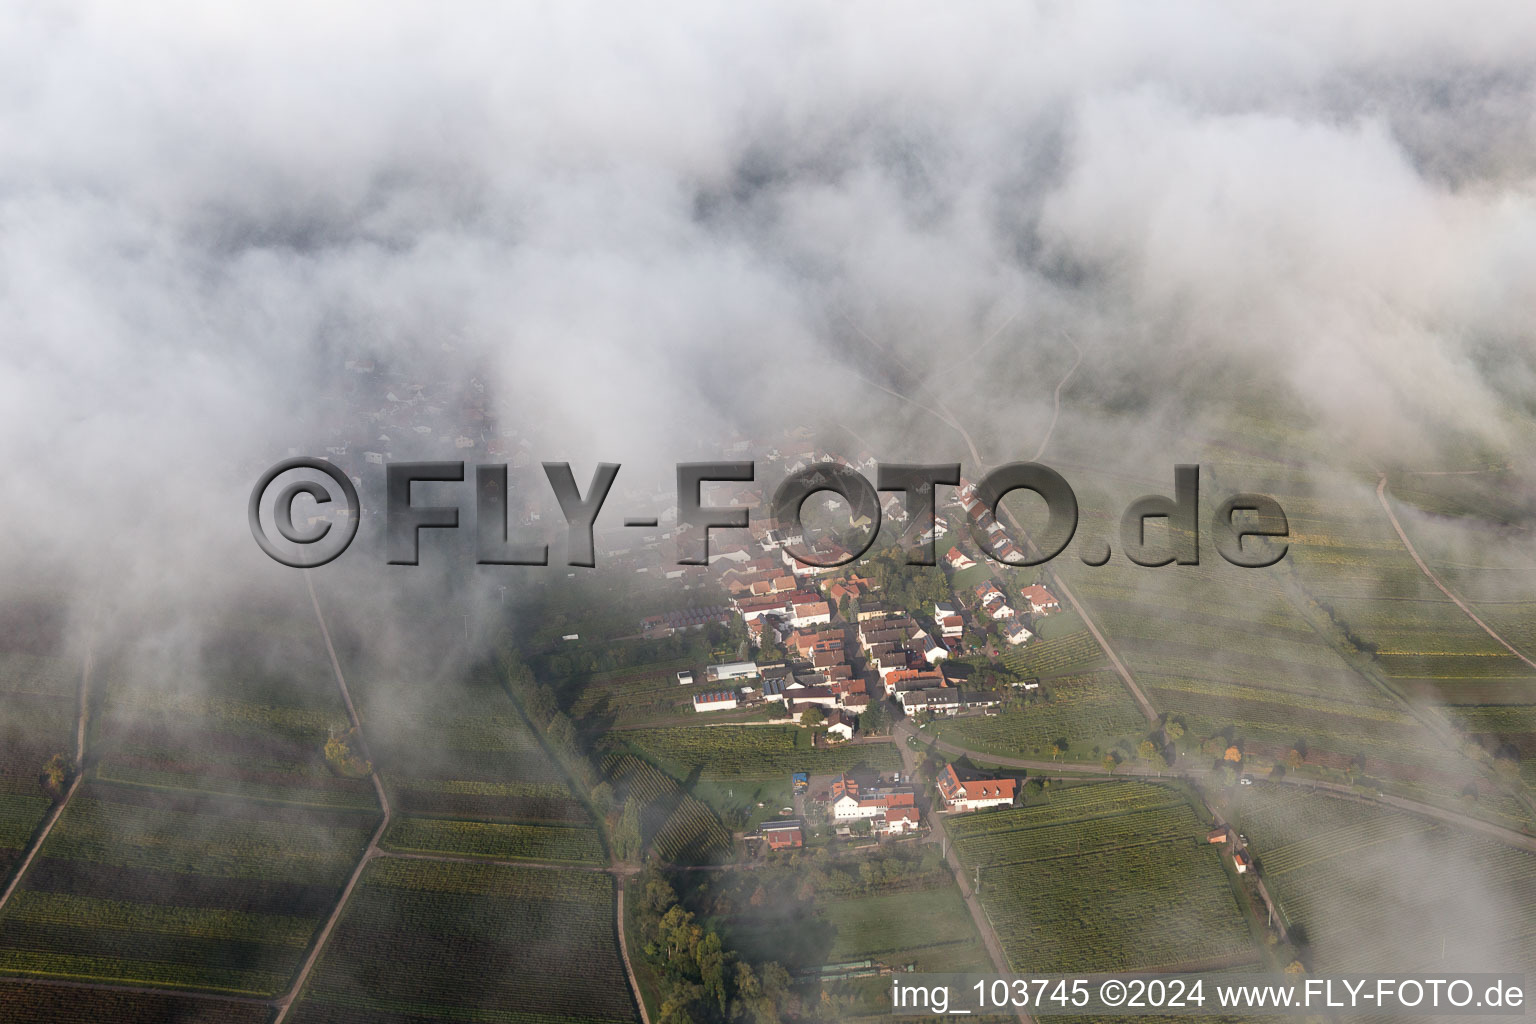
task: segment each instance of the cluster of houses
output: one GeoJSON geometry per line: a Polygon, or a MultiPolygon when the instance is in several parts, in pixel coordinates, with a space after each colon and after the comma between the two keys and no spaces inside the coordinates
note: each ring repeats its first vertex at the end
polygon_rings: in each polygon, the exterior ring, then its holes
{"type": "Polygon", "coordinates": [[[856,821],[870,821],[873,832],[884,835],[900,835],[917,830],[921,823],[916,801],[915,787],[879,781],[864,785],[852,776],[843,773],[831,782],[829,796],[829,812],[834,823],[850,823],[856,821]]]}
{"type": "MultiPolygon", "coordinates": [[[[903,782],[899,774],[889,778],[875,775],[862,778],[849,772],[833,777],[828,788],[815,799],[824,804],[828,818],[841,834],[846,834],[853,823],[868,822],[871,832],[878,836],[900,836],[912,834],[923,827],[915,786],[903,782]]],[[[1016,778],[996,778],[958,769],[952,764],[945,767],[936,781],[942,808],[950,813],[965,813],[1014,805],[1019,790],[1016,778]]],[[[763,841],[770,850],[796,849],[805,845],[804,827],[800,819],[780,819],[763,823],[750,839],[763,841]]],[[[795,776],[795,792],[805,792],[807,778],[803,773],[795,776]]]]}
{"type": "MultiPolygon", "coordinates": [[[[723,663],[706,667],[704,681],[708,687],[691,695],[692,708],[698,712],[727,711],[779,703],[785,708],[782,720],[798,721],[806,709],[813,706],[822,709],[827,735],[850,740],[857,726],[856,715],[867,707],[870,698],[867,684],[846,662],[839,630],[800,638],[804,661],[761,666],[751,661],[723,663]]],[[[696,681],[690,670],[679,671],[678,682],[685,685],[696,681]]]]}

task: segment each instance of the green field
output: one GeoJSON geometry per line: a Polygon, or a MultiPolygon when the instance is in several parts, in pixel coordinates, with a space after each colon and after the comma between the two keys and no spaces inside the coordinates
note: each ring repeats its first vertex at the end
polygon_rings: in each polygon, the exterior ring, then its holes
{"type": "Polygon", "coordinates": [[[126,650],[105,651],[96,667],[88,745],[95,763],[92,776],[104,781],[333,807],[376,808],[378,802],[367,780],[338,776],[323,755],[330,726],[345,726],[347,719],[312,609],[296,602],[292,604],[255,604],[245,611],[209,609],[207,632],[193,658],[162,663],[126,650]]]}
{"type": "Polygon", "coordinates": [[[297,1024],[411,1024],[426,1020],[506,1022],[510,1024],[626,1024],[639,1019],[618,952],[614,884],[609,875],[585,871],[380,859],[370,863],[290,1018],[297,1024]]]}
{"type": "Polygon", "coordinates": [[[1088,784],[1060,792],[1048,804],[955,817],[947,824],[963,863],[979,872],[982,902],[1015,971],[1201,969],[1257,962],[1260,957],[1215,848],[1204,842],[1205,827],[1178,790],[1137,781],[1088,784]]]}
{"type": "Polygon", "coordinates": [[[795,726],[717,726],[707,727],[628,730],[614,734],[627,747],[680,777],[698,776],[707,779],[764,779],[787,776],[795,772],[830,773],[862,767],[880,771],[900,770],[900,756],[892,743],[847,744],[837,747],[814,749],[809,746],[810,733],[795,726]]]}
{"type": "Polygon", "coordinates": [[[940,739],[972,749],[1002,756],[1052,758],[1051,745],[1064,738],[1067,742],[1064,761],[1098,762],[1106,751],[1120,743],[1133,751],[1150,726],[1121,681],[1112,672],[1104,671],[1057,678],[1044,684],[1050,699],[1005,708],[993,716],[970,716],[936,720],[923,728],[940,739]]]}
{"type": "Polygon", "coordinates": [[[597,863],[604,861],[602,842],[596,829],[443,819],[399,818],[392,822],[381,843],[387,848],[406,852],[441,853],[501,859],[515,859],[544,862],[597,863]]]}
{"type": "Polygon", "coordinates": [[[72,800],[0,918],[0,972],[43,977],[179,987],[250,995],[273,995],[284,989],[320,922],[328,914],[376,822],[375,815],[169,794],[89,782],[72,800]]]}
{"type": "Polygon", "coordinates": [[[1314,972],[1526,969],[1536,958],[1536,855],[1429,819],[1367,803],[1261,784],[1234,793],[1229,800],[1229,818],[1246,834],[1263,875],[1288,926],[1309,945],[1314,972]]]}

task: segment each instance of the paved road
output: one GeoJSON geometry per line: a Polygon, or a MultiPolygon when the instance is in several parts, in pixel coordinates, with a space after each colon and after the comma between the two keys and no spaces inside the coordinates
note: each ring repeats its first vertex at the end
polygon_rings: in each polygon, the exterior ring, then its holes
{"type": "MultiPolygon", "coordinates": [[[[1007,975],[1012,973],[1007,956],[968,879],[952,843],[949,842],[941,817],[930,806],[922,808],[932,830],[930,841],[939,841],[946,852],[946,859],[954,875],[962,896],[998,974],[1007,975]]],[[[917,780],[917,754],[905,741],[905,737],[894,730],[892,737],[901,756],[907,777],[917,780]]],[[[1020,1021],[1031,1022],[1032,1018],[1020,1010],[1017,1017],[1020,1021]]],[[[919,784],[919,799],[921,804],[926,799],[919,784]]]]}

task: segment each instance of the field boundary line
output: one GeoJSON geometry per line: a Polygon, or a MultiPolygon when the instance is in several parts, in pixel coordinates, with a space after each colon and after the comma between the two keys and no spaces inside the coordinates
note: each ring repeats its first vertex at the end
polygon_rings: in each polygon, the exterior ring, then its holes
{"type": "Polygon", "coordinates": [[[1376,492],[1376,496],[1399,539],[1423,574],[1470,619],[1513,655],[1535,670],[1536,662],[1522,653],[1485,622],[1430,569],[1412,544],[1386,498],[1387,475],[1383,472],[1380,476],[1376,492]]]}
{"type": "MultiPolygon", "coordinates": [[[[316,938],[289,990],[274,1002],[279,1009],[272,1024],[283,1024],[349,901],[368,863],[378,853],[378,844],[391,822],[392,810],[378,770],[369,758],[371,778],[380,802],[381,820],[371,836],[328,918],[316,938]]],[[[364,756],[368,757],[366,740],[328,629],[320,607],[309,569],[305,567],[303,575],[331,665],[353,729],[364,756]]]]}
{"type": "Polygon", "coordinates": [[[106,981],[92,981],[28,976],[24,975],[0,975],[0,982],[66,988],[100,990],[146,994],[266,1006],[274,1005],[274,999],[251,995],[225,994],[204,990],[166,986],[139,985],[106,981]]]}
{"type": "Polygon", "coordinates": [[[85,739],[88,714],[89,682],[94,663],[94,648],[99,619],[101,597],[99,587],[93,604],[80,680],[77,691],[77,710],[75,776],[62,798],[54,807],[32,840],[26,853],[0,897],[1,912],[19,886],[22,879],[84,779],[85,775],[85,739]]]}

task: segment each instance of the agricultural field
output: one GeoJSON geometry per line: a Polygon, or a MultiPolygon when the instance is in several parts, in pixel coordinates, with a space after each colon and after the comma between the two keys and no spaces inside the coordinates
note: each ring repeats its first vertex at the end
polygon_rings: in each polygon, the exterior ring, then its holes
{"type": "Polygon", "coordinates": [[[560,846],[564,830],[594,825],[587,805],[572,792],[568,779],[507,692],[494,666],[487,662],[446,672],[439,679],[419,680],[395,675],[399,671],[379,662],[361,649],[343,654],[344,671],[360,680],[353,688],[373,762],[380,773],[396,814],[413,818],[494,822],[558,828],[547,841],[560,846]]]}
{"type": "MultiPolygon", "coordinates": [[[[1386,537],[1375,525],[1355,540],[1347,525],[1368,513],[1374,494],[1352,481],[1339,486],[1356,497],[1354,504],[1308,496],[1283,464],[1259,463],[1229,468],[1250,485],[1262,481],[1286,509],[1291,531],[1289,556],[1274,569],[1242,569],[1204,551],[1200,565],[1146,569],[1117,558],[1099,568],[1061,559],[1060,568],[1158,711],[1184,726],[1183,750],[1196,757],[1205,743],[1237,744],[1254,770],[1266,771],[1298,750],[1302,765],[1315,774],[1343,782],[1353,771],[1409,796],[1446,798],[1484,782],[1485,771],[1434,730],[1401,696],[1369,674],[1403,672],[1399,682],[1424,673],[1422,658],[1411,667],[1388,660],[1376,662],[1356,641],[1373,642],[1393,592],[1419,594],[1417,571],[1377,509],[1386,537]]],[[[1450,647],[1461,628],[1443,617],[1416,626],[1422,650],[1432,642],[1450,647]]],[[[1089,514],[1082,530],[1113,535],[1118,523],[1089,514]]]]}
{"type": "Polygon", "coordinates": [[[0,980],[0,1018],[10,1024],[164,1024],[268,1024],[275,1011],[267,1005],[181,995],[65,987],[18,980],[0,980]]]}
{"type": "Polygon", "coordinates": [[[65,653],[64,636],[66,609],[61,605],[36,600],[0,599],[0,702],[6,710],[0,718],[0,885],[4,884],[52,803],[38,784],[45,762],[58,753],[74,756],[81,662],[65,653]]]}
{"type": "Polygon", "coordinates": [[[1105,664],[1105,656],[1098,643],[1086,629],[1053,639],[1038,638],[1018,647],[1003,647],[1002,660],[1007,669],[1020,676],[1048,676],[1085,671],[1105,664]]]}
{"type": "Polygon", "coordinates": [[[691,713],[691,698],[703,685],[684,686],[677,683],[676,672],[691,668],[702,681],[703,662],[690,656],[607,671],[572,676],[557,681],[556,690],[562,709],[585,728],[600,728],[637,721],[691,713]]]}
{"type": "Polygon", "coordinates": [[[393,820],[381,842],[387,848],[406,852],[451,854],[501,859],[593,864],[604,862],[602,841],[596,829],[492,822],[407,817],[393,820]]]}
{"type": "Polygon", "coordinates": [[[778,962],[789,971],[808,1004],[821,1007],[816,1019],[843,1020],[879,1013],[889,1016],[888,978],[840,977],[844,969],[869,961],[898,970],[980,972],[992,970],[989,957],[951,873],[935,847],[903,844],[831,857],[806,852],[775,856],[755,869],[692,874],[683,881],[683,904],[720,932],[723,942],[751,963],[778,962]]]}
{"type": "Polygon", "coordinates": [[[136,652],[110,651],[97,661],[88,747],[94,755],[93,778],[105,781],[333,807],[375,808],[378,803],[368,780],[342,777],[325,761],[324,748],[330,729],[347,721],[315,618],[307,603],[288,606],[257,606],[246,613],[212,611],[209,630],[193,657],[156,662],[136,652]]]}
{"type": "Polygon", "coordinates": [[[378,858],[370,863],[290,1017],[297,1024],[415,1024],[426,1021],[495,1021],[510,1024],[619,1024],[639,1020],[617,947],[614,881],[606,873],[378,858]]]}
{"type": "Polygon", "coordinates": [[[981,900],[1016,972],[1061,970],[1210,969],[1256,963],[1260,956],[1216,850],[1204,841],[1205,827],[1178,789],[1137,782],[1093,783],[1060,791],[1048,804],[954,817],[947,824],[963,863],[979,871],[981,900]]]}
{"type": "Polygon", "coordinates": [[[732,851],[732,837],[709,806],[681,788],[677,781],[649,763],[633,755],[613,755],[605,761],[604,771],[620,801],[634,798],[641,803],[641,839],[647,849],[668,862],[679,863],[711,863],[728,857],[732,851]]]}
{"type": "Polygon", "coordinates": [[[763,779],[787,776],[795,772],[827,774],[859,768],[881,771],[900,770],[900,756],[892,743],[858,743],[826,748],[810,747],[811,732],[792,726],[742,726],[728,725],[628,730],[615,734],[624,746],[679,778],[729,779],[740,778],[763,779]]]}
{"type": "Polygon", "coordinates": [[[271,996],[285,989],[316,929],[330,911],[376,823],[373,813],[315,809],[155,791],[88,781],[70,803],[0,917],[0,971],[10,974],[184,988],[241,995],[271,996]]]}
{"type": "Polygon", "coordinates": [[[1473,832],[1381,806],[1260,783],[1229,795],[1227,812],[1234,825],[1245,832],[1259,868],[1285,922],[1310,950],[1308,966],[1316,973],[1434,970],[1526,970],[1536,959],[1536,856],[1473,832]]]}
{"type": "Polygon", "coordinates": [[[926,731],[946,741],[972,749],[1002,756],[1052,758],[1051,746],[1059,740],[1067,740],[1063,761],[1099,762],[1105,752],[1120,743],[1134,750],[1150,726],[1119,678],[1107,670],[1078,675],[1056,677],[1042,684],[1052,699],[1002,709],[997,715],[938,719],[924,727],[926,731]]]}

